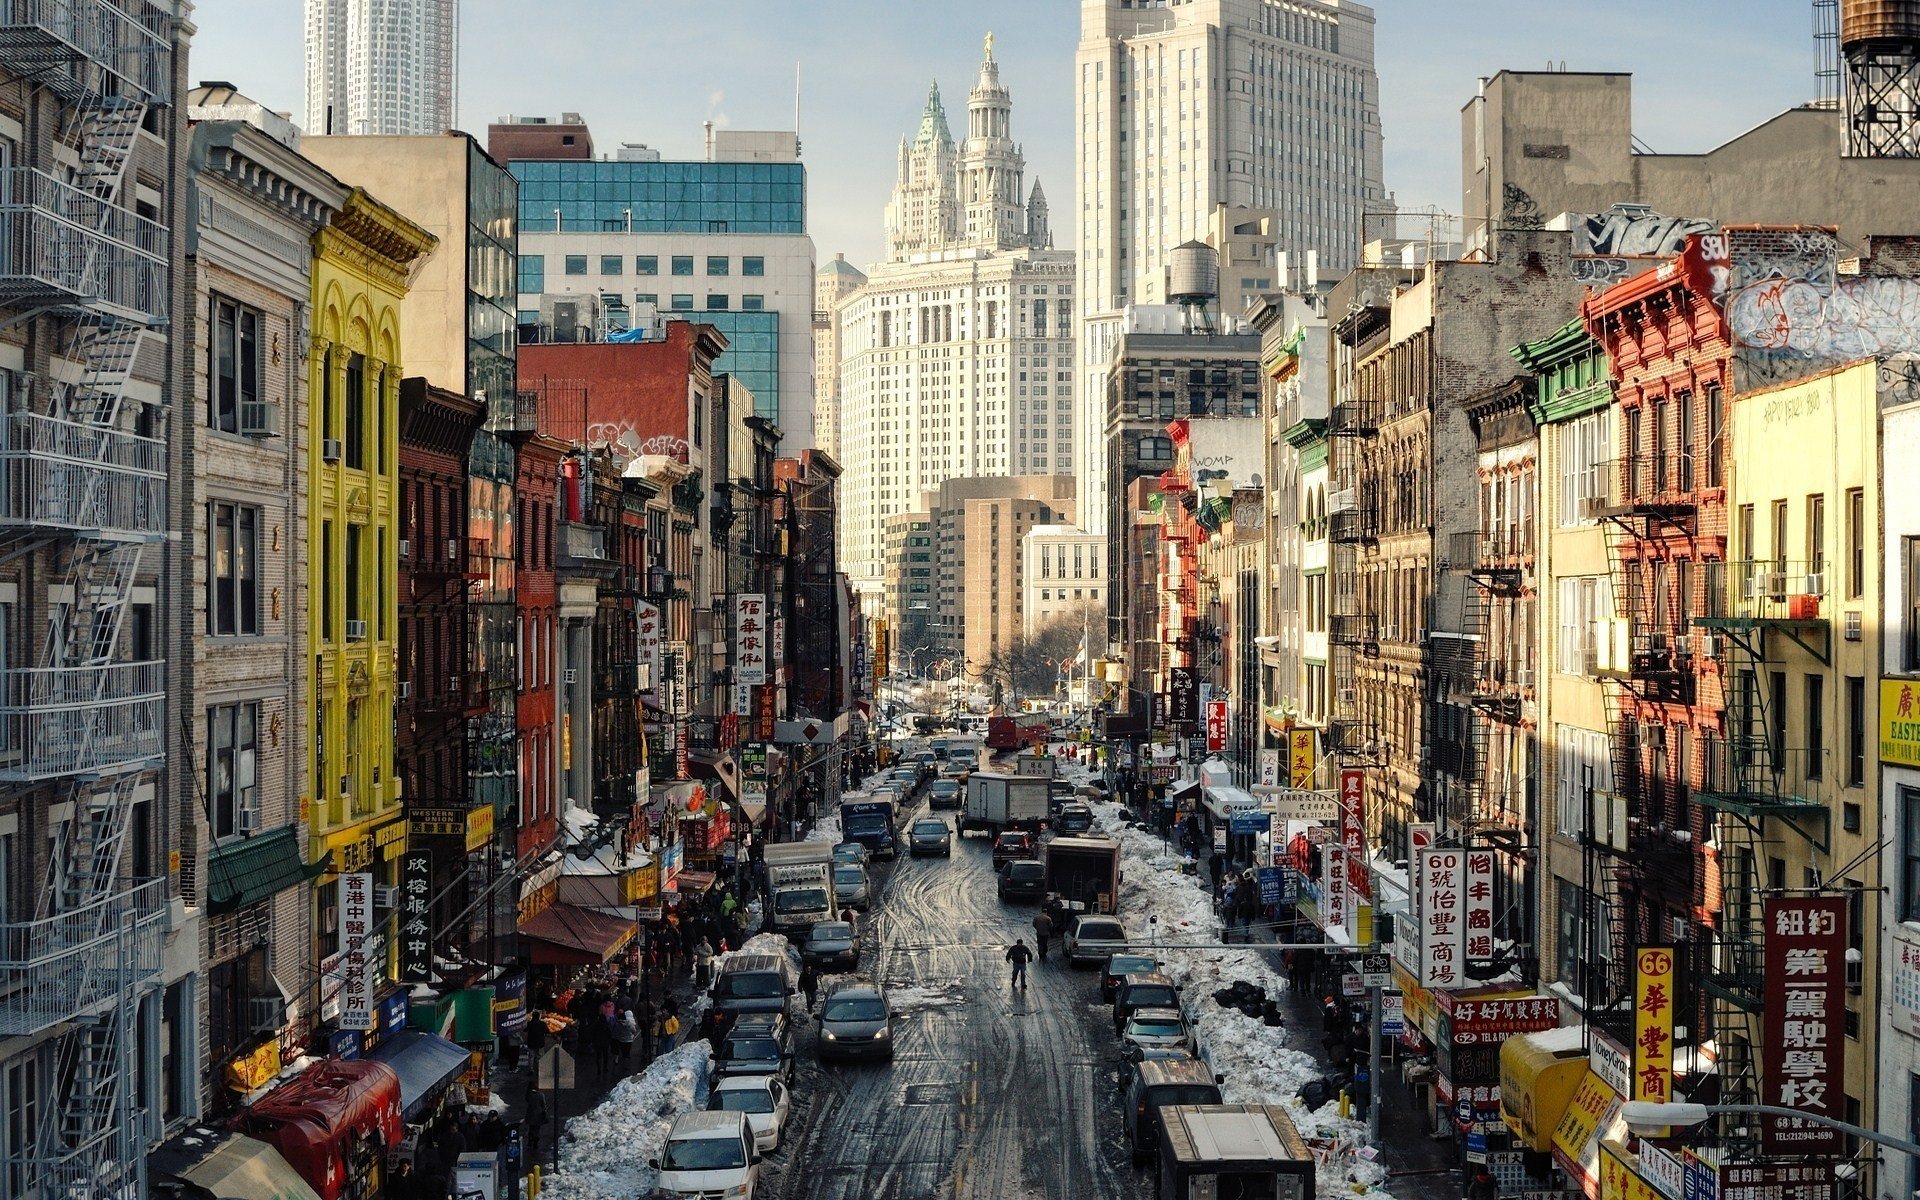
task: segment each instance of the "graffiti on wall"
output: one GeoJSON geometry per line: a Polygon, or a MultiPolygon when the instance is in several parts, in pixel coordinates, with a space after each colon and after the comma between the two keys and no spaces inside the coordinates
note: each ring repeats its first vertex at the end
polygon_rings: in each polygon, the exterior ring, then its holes
{"type": "Polygon", "coordinates": [[[614,420],[588,423],[586,431],[587,444],[592,448],[607,450],[623,466],[642,456],[662,456],[681,463],[689,462],[689,448],[685,439],[671,435],[642,436],[630,421],[614,420]]]}
{"type": "Polygon", "coordinates": [[[1713,232],[1712,222],[1697,218],[1667,216],[1640,205],[1617,205],[1605,213],[1589,215],[1575,231],[1580,239],[1573,252],[1577,254],[1611,257],[1670,257],[1683,251],[1688,236],[1713,232]]]}

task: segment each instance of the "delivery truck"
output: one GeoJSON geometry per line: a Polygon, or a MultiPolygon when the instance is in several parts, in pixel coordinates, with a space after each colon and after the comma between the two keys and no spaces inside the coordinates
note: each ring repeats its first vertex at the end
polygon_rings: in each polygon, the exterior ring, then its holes
{"type": "Polygon", "coordinates": [[[844,799],[841,805],[842,836],[847,841],[856,842],[866,847],[872,857],[892,860],[896,854],[894,827],[896,807],[894,800],[888,795],[860,795],[844,799]]]}
{"type": "Polygon", "coordinates": [[[1000,772],[975,771],[966,780],[966,809],[961,824],[962,835],[977,830],[996,835],[1009,829],[1023,829],[1038,833],[1049,815],[1047,779],[1038,777],[1026,777],[1000,772]]]}
{"type": "Polygon", "coordinates": [[[1276,1105],[1171,1105],[1161,1107],[1157,1199],[1162,1200],[1213,1200],[1230,1196],[1251,1200],[1312,1200],[1316,1194],[1315,1163],[1311,1153],[1284,1109],[1276,1105]]]}
{"type": "Polygon", "coordinates": [[[1053,838],[1043,849],[1044,887],[1048,893],[1059,895],[1071,910],[1112,914],[1116,911],[1120,874],[1120,846],[1114,838],[1096,835],[1053,838]]]}
{"type": "Polygon", "coordinates": [[[767,873],[769,895],[765,908],[767,928],[774,932],[802,937],[814,923],[835,919],[832,879],[833,847],[825,840],[769,844],[764,849],[764,863],[767,873]]]}

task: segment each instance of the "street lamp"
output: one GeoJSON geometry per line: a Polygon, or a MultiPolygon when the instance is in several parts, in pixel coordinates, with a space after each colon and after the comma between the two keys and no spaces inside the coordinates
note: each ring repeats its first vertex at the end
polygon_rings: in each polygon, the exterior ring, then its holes
{"type": "Polygon", "coordinates": [[[1753,1114],[1798,1119],[1834,1129],[1920,1158],[1920,1143],[1904,1140],[1816,1113],[1771,1105],[1710,1105],[1680,1102],[1628,1101],[1621,1106],[1621,1115],[1628,1126],[1636,1131],[1677,1126],[1690,1127],[1705,1123],[1709,1117],[1724,1114],[1753,1114]]]}

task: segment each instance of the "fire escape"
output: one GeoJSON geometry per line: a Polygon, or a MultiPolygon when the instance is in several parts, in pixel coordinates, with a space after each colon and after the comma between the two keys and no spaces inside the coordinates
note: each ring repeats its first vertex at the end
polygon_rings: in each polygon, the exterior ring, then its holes
{"type": "Polygon", "coordinates": [[[1703,780],[1693,799],[1714,817],[1712,840],[1721,855],[1722,906],[1704,976],[1704,989],[1724,1005],[1715,1020],[1718,1033],[1738,1033],[1737,1039],[1722,1038],[1723,1103],[1748,1104],[1761,1102],[1755,1049],[1762,1046],[1762,987],[1767,941],[1762,909],[1764,896],[1784,882],[1767,878],[1761,867],[1786,837],[1804,838],[1817,852],[1827,850],[1830,810],[1818,799],[1801,793],[1823,746],[1788,747],[1783,695],[1774,694],[1775,681],[1786,677],[1771,671],[1790,644],[1824,665],[1831,664],[1831,627],[1823,611],[1827,579],[1824,563],[1773,560],[1717,564],[1706,585],[1712,602],[1706,614],[1693,617],[1693,637],[1702,655],[1720,663],[1727,693],[1721,736],[1702,745],[1703,780]]]}
{"type": "Polygon", "coordinates": [[[1436,731],[1431,741],[1437,755],[1451,742],[1472,768],[1459,774],[1468,808],[1451,816],[1467,843],[1489,842],[1512,854],[1523,850],[1526,831],[1512,819],[1505,789],[1488,787],[1495,781],[1512,786],[1503,774],[1512,764],[1497,760],[1491,741],[1496,724],[1519,728],[1523,717],[1524,693],[1534,687],[1530,666],[1506,660],[1493,618],[1496,609],[1503,610],[1502,630],[1518,619],[1516,609],[1528,589],[1522,558],[1531,551],[1519,526],[1451,534],[1447,566],[1465,578],[1459,631],[1432,634],[1433,698],[1461,712],[1457,729],[1436,731]]]}
{"type": "Polygon", "coordinates": [[[143,1117],[137,1108],[135,1018],[141,991],[156,981],[167,919],[167,882],[125,878],[121,861],[134,793],[164,762],[165,702],[163,663],[126,661],[123,631],[146,552],[167,534],[166,441],[146,434],[127,404],[128,385],[142,349],[169,318],[168,231],[122,206],[127,167],[147,113],[171,100],[170,18],[147,4],[71,1],[0,6],[0,62],[66,106],[59,134],[77,165],[63,176],[29,166],[0,169],[0,299],[11,323],[47,316],[70,368],[31,381],[23,402],[0,425],[0,554],[10,560],[38,552],[60,584],[47,587],[45,638],[37,667],[8,667],[0,700],[0,782],[70,804],[72,816],[55,827],[47,874],[34,920],[0,926],[0,1038],[33,1037],[59,1028],[55,1085],[33,1129],[11,1143],[3,1174],[16,1193],[86,1197],[145,1195],[143,1117]]]}
{"type": "Polygon", "coordinates": [[[1378,715],[1366,713],[1361,706],[1358,673],[1359,661],[1380,656],[1377,614],[1365,610],[1360,591],[1360,565],[1363,549],[1377,545],[1380,526],[1379,500],[1367,490],[1362,477],[1362,443],[1378,434],[1378,424],[1368,404],[1355,402],[1334,405],[1329,414],[1328,433],[1330,442],[1328,639],[1333,693],[1325,749],[1355,766],[1379,766],[1383,760],[1378,715]]]}

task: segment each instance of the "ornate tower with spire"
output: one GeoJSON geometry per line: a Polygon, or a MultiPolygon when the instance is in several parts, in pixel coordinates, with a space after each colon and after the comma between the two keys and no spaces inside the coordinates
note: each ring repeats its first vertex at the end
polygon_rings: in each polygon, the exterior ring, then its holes
{"type": "Polygon", "coordinates": [[[1026,244],[1034,249],[1052,249],[1052,244],[1048,203],[1038,178],[1036,178],[1026,205],[1026,244]]]}
{"type": "Polygon", "coordinates": [[[962,236],[968,245],[999,249],[1024,247],[1030,244],[1023,193],[1024,157],[1011,137],[1011,96],[999,80],[998,65],[993,56],[993,34],[987,34],[979,78],[968,100],[968,134],[959,156],[960,193],[963,216],[962,236]]]}
{"type": "Polygon", "coordinates": [[[894,260],[950,246],[959,231],[959,207],[956,192],[956,152],[936,82],[931,85],[917,131],[911,143],[903,138],[898,151],[896,185],[886,211],[889,258],[894,260]]]}

